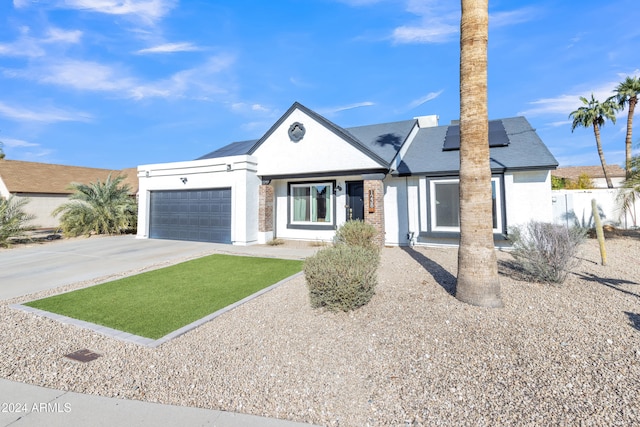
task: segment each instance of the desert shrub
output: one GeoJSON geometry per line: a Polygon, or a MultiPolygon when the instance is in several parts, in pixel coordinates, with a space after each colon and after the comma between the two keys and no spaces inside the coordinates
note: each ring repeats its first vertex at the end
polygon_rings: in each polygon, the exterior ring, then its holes
{"type": "Polygon", "coordinates": [[[282,245],[286,242],[283,240],[278,238],[274,238],[266,242],[268,246],[269,245],[272,246],[277,246],[282,245]]]}
{"type": "Polygon", "coordinates": [[[341,225],[336,232],[335,240],[338,245],[342,244],[350,246],[356,246],[365,248],[378,249],[373,239],[376,237],[377,232],[374,226],[359,220],[350,220],[341,225]]]}
{"type": "Polygon", "coordinates": [[[324,307],[331,311],[349,311],[367,304],[373,296],[377,282],[377,269],[379,262],[379,251],[359,246],[337,245],[320,250],[313,256],[306,259],[304,266],[304,272],[310,295],[310,301],[313,308],[324,307]]]}
{"type": "Polygon", "coordinates": [[[13,239],[24,238],[28,236],[28,232],[35,228],[28,224],[35,217],[29,214],[24,211],[24,206],[28,203],[28,199],[15,199],[13,195],[6,199],[0,197],[0,247],[8,247],[13,239]]]}
{"type": "Polygon", "coordinates": [[[66,236],[73,236],[99,234],[119,234],[135,231],[137,220],[137,203],[130,195],[130,188],[127,184],[120,185],[126,176],[119,176],[112,178],[110,174],[104,182],[99,181],[89,184],[80,184],[74,183],[69,187],[75,191],[70,197],[70,201],[63,204],[54,210],[53,215],[60,215],[61,228],[66,236]]]}
{"type": "Polygon", "coordinates": [[[569,228],[559,225],[541,222],[531,221],[523,227],[512,227],[509,231],[509,239],[514,247],[510,254],[515,258],[516,265],[522,269],[524,273],[537,281],[549,283],[563,283],[569,272],[577,263],[576,257],[580,244],[585,240],[585,230],[578,227],[569,228]]]}

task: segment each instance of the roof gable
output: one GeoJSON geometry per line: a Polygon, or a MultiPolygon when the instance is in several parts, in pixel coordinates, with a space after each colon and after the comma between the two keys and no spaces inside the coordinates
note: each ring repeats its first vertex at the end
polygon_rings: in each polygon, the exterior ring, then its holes
{"type": "Polygon", "coordinates": [[[138,189],[137,169],[133,168],[121,170],[112,170],[31,162],[0,159],[0,178],[10,193],[70,194],[74,192],[69,189],[70,183],[77,183],[88,184],[99,179],[104,182],[111,173],[113,178],[118,175],[127,175],[123,183],[128,184],[134,195],[138,189]]]}
{"type": "Polygon", "coordinates": [[[380,166],[386,166],[385,161],[367,147],[362,144],[350,133],[341,127],[337,125],[310,109],[297,102],[295,102],[285,113],[267,132],[263,137],[259,139],[253,147],[249,150],[248,154],[253,154],[264,142],[268,140],[275,130],[281,127],[284,122],[292,115],[294,111],[299,110],[333,133],[358,149],[380,164],[380,166]]]}
{"type": "Polygon", "coordinates": [[[351,171],[376,171],[387,170],[392,157],[387,155],[380,149],[363,143],[351,133],[296,102],[292,106],[247,153],[258,157],[258,174],[264,176],[295,175],[313,173],[327,173],[351,171]],[[292,138],[288,131],[297,124],[304,129],[300,139],[292,138]]]}
{"type": "MultiPolygon", "coordinates": [[[[409,137],[412,131],[417,125],[416,119],[388,123],[368,125],[346,128],[341,127],[299,103],[295,102],[279,120],[267,131],[263,137],[257,140],[242,141],[229,144],[202,156],[197,160],[239,155],[253,155],[259,151],[267,151],[261,148],[278,131],[282,134],[282,128],[294,123],[294,117],[303,117],[307,124],[312,121],[331,134],[344,145],[347,145],[356,150],[355,157],[366,158],[367,167],[387,169],[409,137]]],[[[287,148],[295,151],[292,145],[288,145],[281,154],[281,158],[287,158],[287,148]]],[[[280,134],[280,138],[293,143],[288,136],[283,137],[280,134]]],[[[331,169],[331,164],[327,164],[323,169],[331,169]]]]}

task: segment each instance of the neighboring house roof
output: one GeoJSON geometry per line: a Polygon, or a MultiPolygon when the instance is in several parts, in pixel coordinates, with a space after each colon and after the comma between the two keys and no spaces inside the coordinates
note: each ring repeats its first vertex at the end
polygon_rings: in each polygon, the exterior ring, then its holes
{"type": "MultiPolygon", "coordinates": [[[[581,175],[585,174],[593,179],[600,178],[604,178],[604,174],[602,166],[572,166],[568,167],[560,167],[552,172],[552,176],[577,181],[581,175]]],[[[607,172],[610,178],[625,178],[625,170],[618,165],[607,165],[607,172]]]]}
{"type": "MultiPolygon", "coordinates": [[[[206,159],[236,155],[252,154],[285,119],[297,108],[304,112],[385,167],[390,168],[411,134],[418,125],[417,119],[347,128],[342,128],[302,105],[296,102],[260,140],[235,142],[205,155],[198,159],[206,159]]],[[[559,164],[538,136],[524,116],[490,121],[489,128],[491,167],[494,172],[507,170],[555,169],[559,164]]],[[[415,174],[436,176],[457,175],[459,170],[459,123],[449,125],[419,128],[415,137],[411,140],[396,169],[389,172],[395,175],[411,175],[415,174]]]]}
{"type": "MultiPolygon", "coordinates": [[[[502,144],[490,148],[491,169],[495,172],[509,170],[554,169],[559,165],[557,161],[538,136],[527,120],[523,116],[496,120],[502,123],[509,144],[502,144]]],[[[459,150],[451,149],[443,149],[448,130],[452,127],[460,127],[457,124],[433,127],[421,128],[393,175],[402,175],[425,174],[434,176],[457,175],[459,170],[459,150]]]]}
{"type": "Polygon", "coordinates": [[[70,183],[77,183],[88,184],[100,180],[104,182],[111,173],[113,178],[118,175],[127,175],[123,182],[130,186],[132,195],[138,192],[137,168],[131,168],[120,170],[113,170],[32,162],[11,160],[0,160],[0,178],[10,193],[68,194],[74,193],[69,189],[70,183]]]}

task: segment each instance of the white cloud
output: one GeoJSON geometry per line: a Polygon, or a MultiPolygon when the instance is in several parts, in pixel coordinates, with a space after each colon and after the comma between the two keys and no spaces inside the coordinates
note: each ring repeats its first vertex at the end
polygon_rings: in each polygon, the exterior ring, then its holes
{"type": "MultiPolygon", "coordinates": [[[[146,23],[151,24],[156,22],[165,16],[176,4],[178,0],[48,0],[47,4],[59,9],[72,9],[112,15],[128,16],[135,17],[146,23]]],[[[16,9],[31,7],[32,5],[41,6],[41,2],[37,0],[13,0],[13,4],[16,9]]]]}
{"type": "Polygon", "coordinates": [[[16,9],[23,8],[29,6],[31,2],[31,0],[13,0],[13,4],[16,9]]]}
{"type": "Polygon", "coordinates": [[[536,17],[537,11],[531,7],[525,7],[525,8],[508,11],[502,11],[489,14],[489,22],[490,28],[507,26],[511,25],[515,25],[532,20],[536,17]]]}
{"type": "Polygon", "coordinates": [[[70,121],[77,121],[86,122],[90,120],[91,116],[87,114],[67,111],[56,108],[52,108],[36,110],[32,110],[15,106],[7,105],[6,103],[0,102],[0,115],[4,116],[17,121],[38,122],[43,122],[48,123],[70,121]]]}
{"type": "Polygon", "coordinates": [[[411,102],[408,107],[410,109],[416,108],[417,107],[440,96],[443,92],[443,90],[441,90],[437,92],[431,92],[424,96],[411,102]]]}
{"type": "Polygon", "coordinates": [[[421,26],[402,26],[394,29],[392,36],[393,41],[400,44],[417,43],[443,43],[451,40],[451,36],[458,33],[458,27],[456,26],[440,22],[435,21],[426,22],[421,26]]]}
{"type": "Polygon", "coordinates": [[[297,87],[306,88],[310,88],[314,87],[313,85],[301,79],[294,77],[290,77],[289,80],[291,84],[297,87]]]}
{"type": "Polygon", "coordinates": [[[259,113],[263,116],[270,116],[274,114],[274,110],[271,108],[262,104],[256,103],[239,102],[235,102],[230,104],[231,110],[236,113],[247,114],[255,118],[255,113],[259,113]]]}
{"type": "Polygon", "coordinates": [[[609,82],[601,83],[576,90],[574,94],[565,94],[550,98],[544,98],[538,99],[529,103],[532,107],[523,111],[518,112],[518,116],[525,116],[529,117],[545,115],[558,114],[568,117],[570,113],[583,105],[580,96],[590,99],[592,94],[597,100],[602,101],[613,95],[613,90],[619,83],[611,81],[609,82]]]}
{"type": "MultiPolygon", "coordinates": [[[[459,3],[442,2],[434,0],[408,0],[407,5],[407,11],[419,17],[419,22],[400,26],[393,30],[391,37],[394,43],[402,44],[415,43],[445,43],[453,40],[455,35],[459,34],[460,10],[459,3]]],[[[528,7],[516,10],[495,12],[490,14],[490,26],[499,27],[518,24],[530,20],[536,15],[533,8],[528,7]]]]}
{"type": "Polygon", "coordinates": [[[404,44],[405,43],[440,43],[450,41],[452,35],[457,34],[459,27],[459,3],[440,2],[433,0],[408,0],[406,10],[410,13],[419,17],[418,22],[397,27],[392,33],[391,38],[394,43],[404,44]]]}
{"type": "Polygon", "coordinates": [[[18,139],[10,138],[0,138],[0,140],[4,145],[5,147],[9,148],[13,148],[34,147],[39,146],[39,144],[26,141],[18,139]]]}
{"type": "Polygon", "coordinates": [[[60,42],[74,44],[79,43],[82,36],[82,31],[76,30],[71,30],[69,31],[57,28],[52,27],[48,29],[46,38],[41,41],[48,43],[55,43],[60,42]]]}
{"type": "MultiPolygon", "coordinates": [[[[568,117],[570,113],[583,105],[579,97],[583,97],[590,99],[592,93],[598,101],[603,101],[614,94],[614,89],[626,76],[640,74],[640,70],[636,70],[629,74],[623,73],[617,74],[618,80],[613,80],[606,82],[601,82],[589,85],[582,85],[581,87],[573,89],[571,94],[563,94],[555,97],[547,98],[543,98],[529,102],[530,108],[517,113],[518,115],[531,116],[550,115],[559,114],[568,117]]],[[[627,116],[625,112],[618,112],[618,117],[627,116]]]]}
{"type": "Polygon", "coordinates": [[[142,49],[135,52],[138,54],[161,53],[183,52],[188,51],[198,51],[202,49],[190,43],[168,43],[155,46],[148,48],[142,49]]]}
{"type": "Polygon", "coordinates": [[[167,14],[175,5],[176,0],[58,0],[54,2],[55,7],[69,9],[77,9],[99,13],[115,15],[124,15],[135,16],[146,22],[151,23],[156,22],[167,14]]]}
{"type": "Polygon", "coordinates": [[[526,110],[516,113],[520,115],[529,117],[547,114],[560,114],[567,116],[578,107],[580,106],[579,95],[567,95],[563,94],[552,98],[542,98],[528,103],[533,106],[526,110]]]}
{"type": "Polygon", "coordinates": [[[229,88],[222,84],[218,84],[216,79],[217,75],[231,67],[235,61],[235,57],[227,54],[223,54],[208,59],[206,63],[200,66],[180,71],[166,79],[155,82],[147,83],[139,83],[129,89],[131,98],[139,99],[153,97],[185,97],[193,99],[206,100],[210,100],[209,95],[215,94],[220,95],[228,92],[229,88]]]}
{"type": "Polygon", "coordinates": [[[329,115],[344,111],[363,107],[367,107],[376,105],[374,102],[367,101],[345,105],[343,106],[331,107],[319,110],[317,111],[321,114],[325,115],[329,115]]]}
{"type": "Polygon", "coordinates": [[[46,32],[46,36],[41,38],[33,37],[30,28],[25,26],[20,28],[20,35],[17,40],[10,43],[0,43],[0,55],[9,56],[34,58],[44,56],[48,53],[42,45],[49,44],[74,44],[79,43],[83,32],[76,30],[69,31],[53,27],[48,28],[46,32]]]}
{"type": "Polygon", "coordinates": [[[67,60],[52,64],[41,70],[40,74],[36,78],[39,82],[69,87],[80,90],[101,91],[111,91],[109,92],[125,91],[134,85],[132,79],[121,75],[112,67],[93,62],[76,60],[67,60]]]}
{"type": "Polygon", "coordinates": [[[203,64],[193,68],[180,71],[166,78],[153,81],[144,81],[130,74],[124,66],[103,64],[97,62],[67,59],[49,63],[43,62],[24,70],[14,69],[0,69],[3,76],[9,78],[20,78],[36,81],[40,83],[72,88],[80,91],[95,92],[108,92],[119,98],[131,98],[135,99],[154,98],[185,98],[203,100],[210,100],[209,95],[228,93],[231,86],[228,82],[219,82],[225,77],[221,74],[231,67],[235,61],[235,56],[228,54],[222,54],[210,58],[203,64]]]}

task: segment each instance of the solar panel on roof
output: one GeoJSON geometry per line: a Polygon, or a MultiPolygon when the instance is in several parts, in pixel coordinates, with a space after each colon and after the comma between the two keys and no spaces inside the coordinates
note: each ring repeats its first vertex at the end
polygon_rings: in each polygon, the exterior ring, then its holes
{"type": "MultiPolygon", "coordinates": [[[[489,147],[503,147],[509,145],[509,139],[503,124],[501,120],[494,120],[488,122],[489,140],[489,147]]],[[[451,151],[460,149],[460,125],[452,125],[448,127],[443,146],[443,151],[451,151]]]]}

